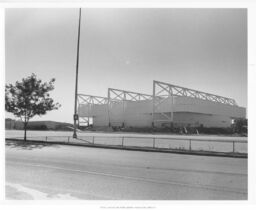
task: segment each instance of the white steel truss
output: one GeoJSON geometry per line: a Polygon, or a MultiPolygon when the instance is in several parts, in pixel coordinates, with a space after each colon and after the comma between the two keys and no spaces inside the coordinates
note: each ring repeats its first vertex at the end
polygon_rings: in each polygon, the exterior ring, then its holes
{"type": "Polygon", "coordinates": [[[160,91],[159,92],[155,92],[154,96],[164,96],[166,95],[162,93],[166,93],[167,96],[170,96],[170,94],[174,96],[183,96],[195,98],[209,101],[214,102],[230,105],[234,106],[238,106],[237,105],[234,99],[229,98],[208,93],[191,89],[162,82],[157,81],[153,81],[154,85],[154,88],[160,87],[160,91]]]}
{"type": "Polygon", "coordinates": [[[108,96],[109,100],[114,101],[136,101],[147,100],[151,100],[153,98],[152,95],[145,94],[129,91],[122,90],[118,89],[108,88],[108,96]]]}
{"type": "Polygon", "coordinates": [[[238,106],[235,100],[233,99],[220,96],[213,94],[208,93],[187,88],[166,83],[158,81],[153,81],[153,102],[152,123],[154,127],[154,122],[159,121],[164,121],[172,123],[173,121],[173,96],[182,96],[194,98],[213,102],[218,103],[234,106],[238,106]],[[162,112],[159,111],[159,107],[166,99],[171,98],[172,106],[171,117],[162,112]],[[159,120],[155,120],[155,113],[161,114],[164,118],[165,119],[159,120]]]}
{"type": "Polygon", "coordinates": [[[78,103],[81,104],[108,104],[108,98],[106,97],[97,96],[89,95],[82,94],[78,94],[78,103]]]}

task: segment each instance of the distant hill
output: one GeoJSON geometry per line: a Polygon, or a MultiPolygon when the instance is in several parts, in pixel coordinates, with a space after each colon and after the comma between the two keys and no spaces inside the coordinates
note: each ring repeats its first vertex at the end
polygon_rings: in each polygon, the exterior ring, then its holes
{"type": "MultiPolygon", "coordinates": [[[[28,124],[28,130],[61,130],[59,131],[73,130],[71,129],[73,125],[69,123],[52,121],[30,121],[28,124]]],[[[5,120],[5,127],[6,129],[21,130],[23,129],[23,122],[18,120],[15,120],[8,118],[6,119],[5,120]]]]}

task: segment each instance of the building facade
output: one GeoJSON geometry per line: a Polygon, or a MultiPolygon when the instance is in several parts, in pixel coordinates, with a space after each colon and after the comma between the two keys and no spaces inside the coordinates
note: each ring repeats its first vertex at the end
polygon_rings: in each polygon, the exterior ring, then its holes
{"type": "Polygon", "coordinates": [[[79,120],[80,124],[91,124],[97,127],[105,127],[109,126],[116,127],[167,127],[171,126],[178,127],[224,127],[230,127],[233,119],[242,118],[246,118],[246,109],[237,105],[234,99],[232,99],[203,92],[161,82],[155,81],[153,83],[153,94],[151,95],[116,89],[108,88],[108,97],[102,97],[79,94],[78,109],[79,120]]]}

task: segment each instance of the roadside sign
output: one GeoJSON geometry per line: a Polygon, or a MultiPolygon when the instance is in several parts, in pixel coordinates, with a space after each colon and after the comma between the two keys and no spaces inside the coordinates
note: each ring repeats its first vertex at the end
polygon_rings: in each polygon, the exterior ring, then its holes
{"type": "Polygon", "coordinates": [[[78,120],[78,114],[74,114],[73,118],[74,116],[74,120],[78,120]]]}

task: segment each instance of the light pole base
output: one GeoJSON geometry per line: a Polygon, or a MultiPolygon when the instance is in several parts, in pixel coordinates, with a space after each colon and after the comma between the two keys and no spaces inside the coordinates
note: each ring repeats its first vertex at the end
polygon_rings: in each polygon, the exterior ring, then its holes
{"type": "Polygon", "coordinates": [[[75,133],[73,133],[73,138],[77,139],[77,134],[75,133]]]}

